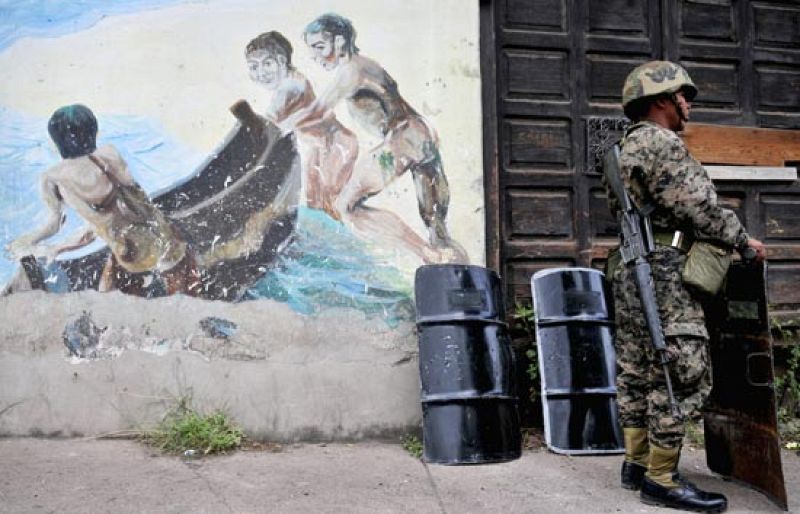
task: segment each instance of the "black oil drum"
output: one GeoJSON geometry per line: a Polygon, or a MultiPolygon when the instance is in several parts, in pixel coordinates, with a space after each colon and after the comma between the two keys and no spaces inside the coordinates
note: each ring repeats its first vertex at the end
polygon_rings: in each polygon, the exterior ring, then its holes
{"type": "Polygon", "coordinates": [[[419,361],[422,395],[424,459],[428,462],[446,464],[473,464],[510,461],[521,455],[521,439],[514,381],[514,358],[504,321],[505,315],[499,278],[496,273],[483,267],[464,265],[425,265],[417,270],[415,284],[419,346],[419,361]]]}
{"type": "Polygon", "coordinates": [[[617,412],[615,378],[615,353],[613,343],[613,325],[606,300],[602,273],[596,269],[578,268],[557,268],[539,271],[532,277],[532,284],[544,417],[545,439],[548,446],[554,452],[566,454],[587,454],[620,453],[625,450],[617,412]]]}

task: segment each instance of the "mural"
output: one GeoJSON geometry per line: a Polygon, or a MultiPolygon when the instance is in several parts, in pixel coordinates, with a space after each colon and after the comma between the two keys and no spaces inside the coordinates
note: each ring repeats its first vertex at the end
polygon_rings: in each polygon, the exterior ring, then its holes
{"type": "Polygon", "coordinates": [[[0,239],[4,250],[0,270],[4,296],[35,289],[66,294],[81,290],[116,291],[147,298],[176,294],[234,302],[268,299],[285,303],[305,316],[332,307],[350,307],[392,322],[410,318],[413,270],[422,263],[482,262],[484,241],[477,8],[462,9],[460,0],[431,3],[426,0],[394,2],[332,1],[284,2],[248,0],[219,1],[131,0],[109,3],[98,0],[54,7],[41,2],[0,2],[0,67],[6,75],[0,88],[0,239]]]}

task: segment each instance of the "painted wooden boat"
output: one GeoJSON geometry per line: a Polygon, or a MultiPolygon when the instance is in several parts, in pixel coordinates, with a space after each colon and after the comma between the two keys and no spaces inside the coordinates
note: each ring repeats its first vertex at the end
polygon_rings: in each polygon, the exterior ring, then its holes
{"type": "MultiPolygon", "coordinates": [[[[219,148],[186,180],[154,196],[153,201],[174,223],[191,246],[203,271],[203,298],[234,301],[267,271],[276,254],[290,241],[295,227],[300,188],[300,163],[293,134],[282,135],[277,127],[257,116],[245,101],[232,105],[231,110],[238,121],[219,148]]],[[[55,261],[59,269],[36,269],[37,261],[28,257],[19,270],[27,276],[28,287],[8,285],[5,293],[34,288],[56,290],[48,285],[48,277],[59,277],[59,289],[73,291],[97,288],[101,273],[110,251],[105,247],[82,257],[55,261]]],[[[145,284],[141,291],[144,296],[159,296],[164,291],[150,273],[131,274],[124,279],[145,284]]]]}

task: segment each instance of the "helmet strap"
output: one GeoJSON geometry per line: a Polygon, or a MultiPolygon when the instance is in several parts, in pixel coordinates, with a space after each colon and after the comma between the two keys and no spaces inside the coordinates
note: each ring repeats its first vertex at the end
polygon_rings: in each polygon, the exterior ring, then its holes
{"type": "Polygon", "coordinates": [[[686,123],[688,123],[688,118],[684,115],[682,110],[677,99],[677,93],[670,93],[669,97],[680,119],[686,123]]]}

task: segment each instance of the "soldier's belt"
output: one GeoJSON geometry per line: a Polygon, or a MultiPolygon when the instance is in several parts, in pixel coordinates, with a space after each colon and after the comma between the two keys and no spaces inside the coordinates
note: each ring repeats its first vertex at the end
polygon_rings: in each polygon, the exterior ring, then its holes
{"type": "Polygon", "coordinates": [[[666,246],[671,246],[679,249],[684,252],[688,252],[694,240],[692,237],[680,231],[654,231],[653,236],[656,243],[666,246]]]}

